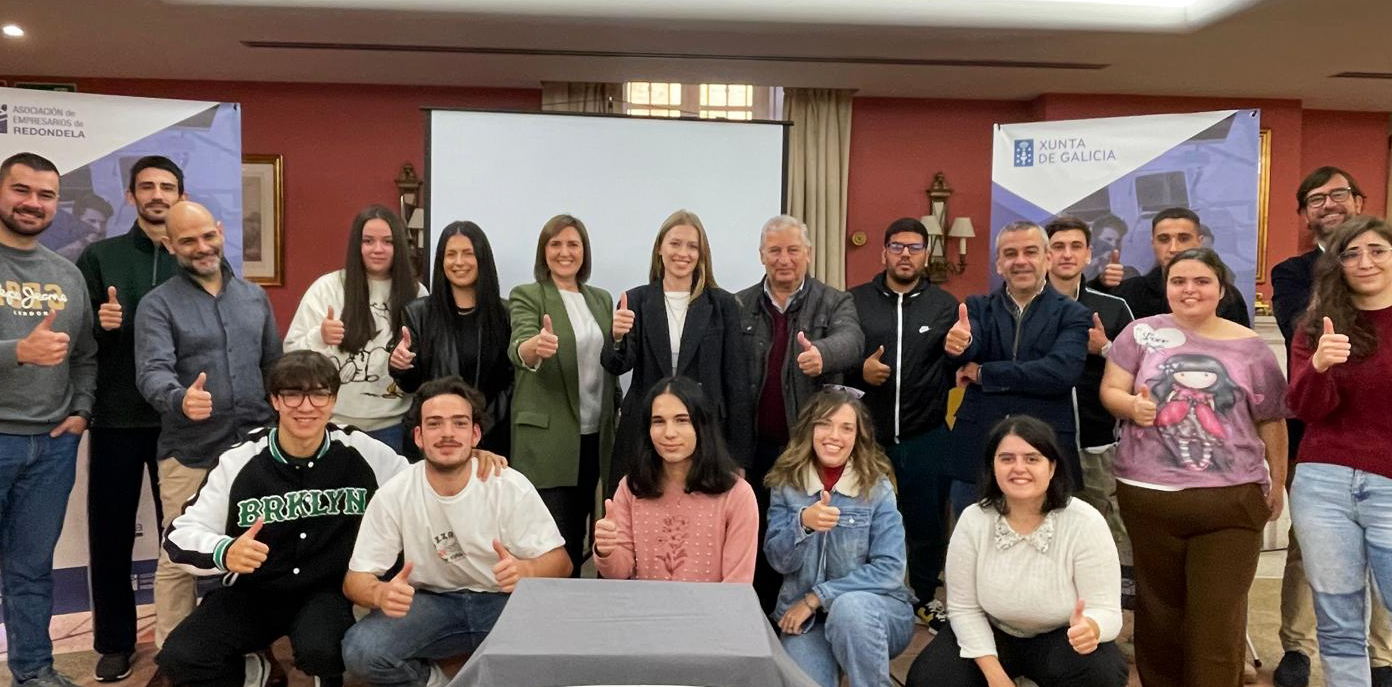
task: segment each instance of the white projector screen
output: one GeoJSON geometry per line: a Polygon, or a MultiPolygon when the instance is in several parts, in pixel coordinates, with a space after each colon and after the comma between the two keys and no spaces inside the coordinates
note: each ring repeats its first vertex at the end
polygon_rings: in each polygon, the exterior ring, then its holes
{"type": "Polygon", "coordinates": [[[428,255],[433,260],[434,240],[451,221],[471,220],[485,231],[494,250],[503,298],[518,284],[532,282],[537,240],[543,224],[554,215],[568,212],[586,224],[592,246],[590,283],[615,295],[646,282],[652,246],[661,223],[675,210],[685,208],[699,215],[710,238],[714,275],[721,288],[734,292],[756,283],[765,274],[758,258],[759,231],[766,220],[782,212],[785,162],[785,124],[773,123],[648,119],[616,116],[447,110],[427,111],[428,255]]]}

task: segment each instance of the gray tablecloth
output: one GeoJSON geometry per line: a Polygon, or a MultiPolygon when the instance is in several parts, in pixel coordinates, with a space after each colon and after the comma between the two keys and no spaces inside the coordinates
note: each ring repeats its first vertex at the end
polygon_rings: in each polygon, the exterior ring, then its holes
{"type": "Polygon", "coordinates": [[[733,584],[554,579],[524,579],[517,587],[494,629],[449,686],[559,687],[574,685],[695,685],[713,687],[817,687],[788,656],[762,613],[751,586],[733,584]]]}

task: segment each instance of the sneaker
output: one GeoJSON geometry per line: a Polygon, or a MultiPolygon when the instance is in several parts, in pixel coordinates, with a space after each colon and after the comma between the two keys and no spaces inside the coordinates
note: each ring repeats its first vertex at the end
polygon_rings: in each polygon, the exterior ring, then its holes
{"type": "Polygon", "coordinates": [[[95,680],[102,682],[110,682],[122,680],[128,677],[132,671],[131,664],[132,652],[127,652],[103,653],[97,662],[94,672],[95,680]]]}
{"type": "Polygon", "coordinates": [[[1311,665],[1310,658],[1299,651],[1286,651],[1274,671],[1272,677],[1275,687],[1308,687],[1311,665]]]}
{"type": "Polygon", "coordinates": [[[1381,666],[1371,668],[1371,683],[1372,687],[1392,687],[1392,666],[1381,666]]]}
{"type": "Polygon", "coordinates": [[[938,600],[934,599],[925,603],[921,602],[914,609],[915,618],[918,623],[928,627],[931,632],[935,634],[948,622],[948,614],[943,603],[938,600]]]}
{"type": "Polygon", "coordinates": [[[245,664],[244,687],[265,687],[270,670],[270,666],[264,657],[258,652],[244,655],[245,664]]]}
{"type": "Polygon", "coordinates": [[[74,682],[49,666],[44,668],[36,675],[26,680],[13,682],[15,687],[78,687],[74,682]]]}

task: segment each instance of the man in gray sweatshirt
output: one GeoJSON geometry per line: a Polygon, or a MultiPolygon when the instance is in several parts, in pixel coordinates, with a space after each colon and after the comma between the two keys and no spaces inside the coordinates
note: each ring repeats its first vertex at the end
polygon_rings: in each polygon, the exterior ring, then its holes
{"type": "Polygon", "coordinates": [[[51,225],[57,211],[60,181],[58,170],[49,160],[32,153],[18,153],[0,163],[0,284],[5,299],[0,304],[0,563],[0,592],[4,599],[3,617],[8,637],[8,666],[17,687],[74,687],[70,680],[54,670],[49,628],[52,611],[52,562],[74,480],[78,442],[91,416],[96,378],[96,345],[91,331],[93,316],[83,277],[74,264],[39,244],[38,236],[51,225]]]}

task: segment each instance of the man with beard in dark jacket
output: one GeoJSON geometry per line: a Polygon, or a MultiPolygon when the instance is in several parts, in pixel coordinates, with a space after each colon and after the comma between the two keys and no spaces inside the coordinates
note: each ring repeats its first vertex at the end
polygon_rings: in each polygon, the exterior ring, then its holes
{"type": "Polygon", "coordinates": [[[864,401],[875,421],[875,434],[895,469],[899,496],[898,505],[904,519],[910,584],[919,600],[914,612],[919,620],[936,630],[946,618],[942,603],[934,598],[947,547],[945,512],[950,481],[942,469],[949,436],[945,423],[947,396],[952,384],[952,370],[943,350],[943,340],[956,318],[957,298],[929,282],[923,271],[930,251],[927,230],[918,219],[904,217],[890,224],[885,233],[883,259],[885,270],[870,281],[850,290],[865,338],[862,367],[848,375],[848,383],[865,391],[864,401]]]}

